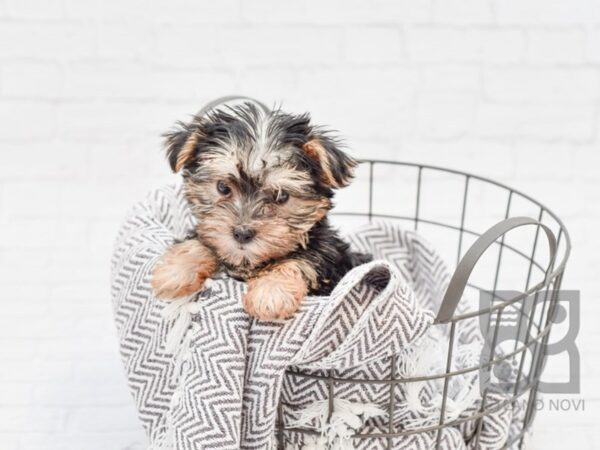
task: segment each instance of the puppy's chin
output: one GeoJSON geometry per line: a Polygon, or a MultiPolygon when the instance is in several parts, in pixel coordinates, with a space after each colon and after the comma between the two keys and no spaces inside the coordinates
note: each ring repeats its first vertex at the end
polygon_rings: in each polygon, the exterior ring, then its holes
{"type": "Polygon", "coordinates": [[[253,250],[251,244],[241,245],[232,243],[230,247],[223,251],[217,251],[217,256],[228,265],[234,267],[242,267],[250,269],[259,265],[263,262],[263,258],[253,250]]]}
{"type": "Polygon", "coordinates": [[[229,268],[238,268],[244,271],[250,271],[261,266],[268,261],[280,258],[288,254],[297,248],[298,244],[290,241],[285,243],[287,245],[274,245],[270,242],[259,237],[249,243],[242,245],[231,239],[221,239],[211,243],[219,259],[225,263],[229,268]]]}
{"type": "Polygon", "coordinates": [[[255,243],[241,244],[232,239],[221,236],[221,237],[209,235],[205,237],[204,241],[207,242],[216,254],[218,258],[227,265],[233,267],[241,267],[250,268],[259,265],[262,261],[261,255],[257,251],[254,244],[255,243]]]}

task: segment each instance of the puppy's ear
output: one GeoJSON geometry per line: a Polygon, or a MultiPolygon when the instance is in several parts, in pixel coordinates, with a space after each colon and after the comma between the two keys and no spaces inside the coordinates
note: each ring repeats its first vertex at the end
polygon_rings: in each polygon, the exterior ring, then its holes
{"type": "Polygon", "coordinates": [[[338,148],[335,142],[331,139],[327,137],[313,137],[303,145],[303,149],[309,158],[318,163],[322,171],[321,179],[323,183],[333,189],[344,187],[349,185],[354,175],[354,170],[358,163],[352,158],[338,148]]]}
{"type": "Polygon", "coordinates": [[[193,159],[196,154],[198,141],[205,134],[202,132],[201,121],[199,118],[195,117],[190,124],[186,124],[182,122],[178,122],[173,130],[164,134],[165,140],[165,149],[169,163],[173,172],[178,172],[182,169],[193,159]]]}

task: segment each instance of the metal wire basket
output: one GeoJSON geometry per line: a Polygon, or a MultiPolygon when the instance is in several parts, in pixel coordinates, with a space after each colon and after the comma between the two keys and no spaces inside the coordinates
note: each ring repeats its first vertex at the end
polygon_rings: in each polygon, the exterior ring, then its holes
{"type": "MultiPolygon", "coordinates": [[[[438,378],[444,386],[440,419],[437,425],[407,430],[397,429],[391,419],[386,431],[381,433],[356,433],[354,439],[387,439],[387,448],[393,449],[393,439],[420,432],[437,433],[436,449],[440,449],[441,428],[458,425],[458,421],[444,421],[448,383],[458,372],[451,370],[454,346],[454,333],[461,321],[477,317],[494,330],[488,355],[481,363],[465,370],[491,372],[510,357],[519,361],[514,383],[509,389],[510,394],[502,405],[486,405],[487,389],[482,392],[481,407],[465,420],[478,421],[473,443],[477,449],[483,419],[500,407],[525,407],[517,432],[503,448],[523,448],[524,437],[534,418],[537,393],[546,356],[546,346],[555,315],[559,291],[570,248],[569,236],[561,220],[541,203],[516,190],[491,180],[464,172],[419,164],[374,160],[364,160],[361,164],[355,184],[340,193],[339,204],[334,211],[334,222],[345,225],[381,219],[398,222],[419,232],[440,249],[448,260],[457,264],[436,319],[435,327],[449,327],[446,372],[415,378],[394,378],[376,381],[390,386],[390,400],[387,408],[388,417],[393,418],[395,389],[403,384],[438,378]],[[456,314],[456,308],[464,293],[475,297],[485,293],[491,300],[489,305],[467,314],[456,314]],[[498,330],[509,315],[514,323],[514,348],[499,351],[498,330]],[[548,239],[549,246],[541,245],[541,239],[548,239]],[[526,299],[532,299],[530,307],[524,307],[526,299]]],[[[294,372],[295,377],[319,378],[329,385],[329,417],[334,409],[333,386],[340,383],[368,384],[372,381],[342,379],[330,376],[294,372]]],[[[315,435],[315,430],[290,428],[281,420],[277,427],[281,446],[285,430],[315,435]]]]}

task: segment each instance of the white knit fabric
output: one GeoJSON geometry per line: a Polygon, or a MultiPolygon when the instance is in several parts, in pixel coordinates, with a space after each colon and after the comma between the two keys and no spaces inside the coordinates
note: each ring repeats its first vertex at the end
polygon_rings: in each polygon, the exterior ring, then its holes
{"type": "MultiPolygon", "coordinates": [[[[159,189],[135,207],[121,229],[115,249],[112,268],[112,294],[122,357],[135,402],[153,448],[194,449],[268,449],[284,446],[288,448],[372,449],[387,448],[388,438],[359,439],[353,433],[387,433],[390,419],[395,432],[417,429],[437,424],[441,413],[443,381],[435,380],[391,386],[339,381],[331,387],[323,375],[341,379],[378,380],[444,372],[448,337],[445,328],[431,325],[449,276],[441,257],[419,235],[384,223],[368,226],[349,237],[354,248],[372,253],[376,259],[349,272],[328,297],[307,297],[293,318],[280,322],[258,322],[247,315],[240,304],[246,284],[221,276],[208,281],[200,295],[170,303],[156,300],[150,287],[150,273],[155,262],[175,239],[182,239],[195,223],[179,186],[159,189]],[[302,426],[317,431],[317,435],[295,431],[275,432],[278,420],[287,428],[302,426]],[[396,404],[391,419],[386,413],[392,395],[396,404]],[[334,397],[331,418],[328,411],[330,387],[334,397]],[[309,379],[295,374],[315,374],[309,379]]],[[[476,448],[473,439],[477,424],[469,418],[480,406],[477,370],[453,378],[448,386],[444,421],[465,421],[442,429],[439,438],[441,449],[501,448],[506,442],[514,415],[508,405],[485,419],[476,448]]],[[[476,324],[468,322],[457,331],[452,370],[477,365],[482,343],[476,324]]],[[[415,433],[393,439],[393,449],[434,449],[438,439],[436,431],[415,433]]],[[[500,396],[489,396],[485,404],[503,404],[500,396]]]]}

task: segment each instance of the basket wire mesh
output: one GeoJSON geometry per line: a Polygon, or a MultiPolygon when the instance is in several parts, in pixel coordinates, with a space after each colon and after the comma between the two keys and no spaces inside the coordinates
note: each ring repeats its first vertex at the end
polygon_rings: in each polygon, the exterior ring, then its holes
{"type": "MultiPolygon", "coordinates": [[[[489,250],[476,266],[487,268],[488,276],[470,276],[466,288],[477,295],[484,292],[492,296],[490,305],[465,314],[438,315],[434,326],[448,327],[448,348],[444,373],[408,378],[398,377],[394,370],[396,361],[391,362],[391,378],[379,380],[349,379],[288,370],[288,376],[316,378],[326,382],[328,387],[328,417],[334,412],[334,388],[337,383],[376,384],[389,386],[389,401],[387,405],[388,426],[386,430],[378,433],[355,433],[354,439],[386,439],[388,449],[393,449],[393,439],[419,433],[436,433],[435,449],[441,448],[441,430],[468,421],[477,421],[473,448],[478,448],[484,418],[503,408],[515,408],[520,400],[525,405],[518,433],[513,433],[503,448],[523,448],[524,438],[534,418],[537,394],[546,355],[545,350],[556,309],[559,291],[570,249],[569,236],[561,220],[541,203],[516,190],[491,180],[464,172],[426,165],[382,160],[363,160],[355,184],[340,193],[348,199],[332,212],[340,222],[369,222],[380,219],[394,221],[410,226],[435,244],[453,241],[446,256],[458,265],[468,250],[469,244],[482,236],[496,222],[518,215],[524,209],[537,225],[530,227],[532,233],[513,243],[505,233],[494,242],[495,254],[489,250]],[[489,403],[487,386],[482,392],[481,405],[472,415],[449,421],[445,420],[449,382],[454,377],[469,371],[490,371],[509,358],[517,358],[518,369],[509,395],[500,403],[489,403]],[[441,379],[443,387],[440,417],[437,424],[413,429],[397,429],[394,422],[395,392],[401,384],[441,379]],[[457,326],[459,322],[478,317],[489,330],[493,326],[489,355],[479,365],[456,371],[451,370],[457,326]],[[510,351],[498,351],[498,330],[508,314],[516,321],[514,345],[510,351]],[[556,236],[557,255],[553,259],[543,249],[544,230],[556,236]],[[450,214],[444,210],[444,196],[449,193],[458,195],[457,210],[450,214]],[[395,212],[390,209],[399,203],[410,204],[411,211],[395,212]],[[519,272],[523,284],[518,285],[505,274],[519,272]],[[507,297],[502,288],[509,286],[515,295],[507,297]],[[523,306],[525,299],[533,299],[530,311],[523,306]],[[486,194],[490,189],[494,191],[493,201],[486,194]],[[539,274],[544,278],[538,282],[534,281],[539,274]],[[393,183],[402,179],[403,187],[393,183]],[[524,332],[525,340],[521,343],[519,338],[524,332]],[[427,189],[435,195],[424,195],[427,189]],[[528,361],[526,353],[532,355],[528,361]],[[382,197],[381,192],[389,194],[382,197]]],[[[284,447],[285,430],[313,435],[318,434],[316,430],[288,427],[284,424],[283,405],[281,401],[278,410],[278,439],[280,448],[284,447]]]]}

